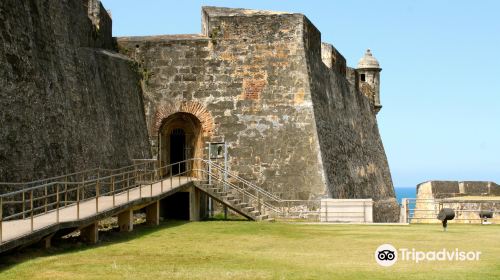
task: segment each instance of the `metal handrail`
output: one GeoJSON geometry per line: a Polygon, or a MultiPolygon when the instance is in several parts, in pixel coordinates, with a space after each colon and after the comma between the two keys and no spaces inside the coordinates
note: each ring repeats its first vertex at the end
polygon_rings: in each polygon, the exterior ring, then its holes
{"type": "MultiPolygon", "coordinates": [[[[65,194],[76,191],[80,189],[93,188],[93,184],[99,182],[102,184],[110,184],[106,180],[121,176],[122,178],[137,171],[136,169],[130,170],[131,168],[142,167],[147,167],[147,163],[156,163],[156,161],[147,159],[147,162],[143,162],[120,168],[114,169],[105,169],[99,168],[91,169],[80,172],[68,174],[67,176],[58,176],[47,179],[34,181],[28,183],[39,182],[45,182],[52,179],[60,179],[71,175],[80,174],[90,171],[124,171],[117,174],[111,174],[103,177],[95,176],[91,179],[84,179],[78,182],[64,181],[55,181],[3,194],[0,195],[1,199],[16,195],[30,193],[37,190],[41,190],[63,184],[67,187],[70,186],[77,186],[63,190],[65,194]]],[[[255,201],[259,201],[274,212],[280,213],[279,208],[264,200],[264,198],[268,198],[273,202],[280,204],[287,201],[279,198],[267,191],[231,172],[227,172],[228,175],[252,189],[260,195],[255,195],[247,190],[236,185],[224,179],[224,183],[251,199],[255,201]]],[[[166,168],[191,161],[200,161],[208,165],[212,168],[221,172],[225,172],[220,165],[213,162],[198,158],[194,158],[175,163],[169,164],[156,168],[150,169],[149,172],[154,173],[166,168]]],[[[52,193],[47,195],[35,198],[30,197],[29,201],[37,201],[50,198],[56,195],[52,193]]],[[[138,180],[137,176],[132,176],[132,178],[114,180],[118,184],[132,180],[138,180]]],[[[29,210],[21,212],[5,218],[10,218],[15,215],[16,216],[29,212],[29,210]]],[[[192,169],[185,172],[192,171],[202,171],[208,175],[207,170],[196,170],[192,169]]],[[[210,175],[216,176],[216,173],[210,171],[210,175]]],[[[111,191],[100,195],[114,193],[111,191]]],[[[25,205],[27,201],[19,201],[25,205]]],[[[12,202],[5,201],[10,204],[18,201],[12,202]]],[[[130,187],[134,187],[138,184],[134,184],[130,187]]],[[[67,202],[67,199],[62,201],[67,202]]],[[[224,178],[218,178],[221,180],[224,178]]],[[[97,196],[91,196],[92,198],[97,196]]]]}
{"type": "Polygon", "coordinates": [[[495,197],[496,196],[484,196],[482,197],[487,198],[491,197],[493,199],[469,199],[463,200],[465,199],[459,199],[460,197],[440,198],[405,198],[409,201],[415,201],[413,202],[422,201],[430,201],[443,202],[448,203],[446,202],[452,203],[458,201],[466,203],[466,202],[470,202],[472,201],[473,203],[480,202],[496,202],[496,203],[500,202],[500,199],[495,197]]]}
{"type": "MultiPolygon", "coordinates": [[[[479,216],[480,212],[485,209],[483,204],[489,204],[498,205],[500,201],[499,199],[493,199],[461,200],[457,200],[450,198],[442,198],[438,199],[430,198],[425,199],[421,198],[404,198],[402,204],[403,210],[403,218],[407,223],[432,220],[436,220],[436,217],[440,209],[445,206],[452,208],[456,214],[454,221],[478,221],[482,220],[479,216]],[[461,207],[468,205],[479,205],[478,209],[461,209],[461,207]],[[417,205],[426,206],[423,208],[417,208],[417,205]],[[471,213],[478,213],[477,217],[471,213]]],[[[496,206],[491,207],[489,206],[485,206],[496,215],[500,214],[500,209],[496,206]]]]}
{"type": "MultiPolygon", "coordinates": [[[[244,189],[240,188],[236,185],[231,182],[226,180],[222,177],[217,176],[217,174],[205,170],[201,170],[204,172],[213,176],[219,181],[226,185],[231,187],[235,190],[243,195],[243,197],[248,196],[246,197],[250,198],[257,203],[259,203],[260,198],[249,192],[244,189]]],[[[276,213],[282,213],[279,209],[272,205],[264,201],[260,201],[263,205],[271,210],[276,213]]]]}
{"type": "Polygon", "coordinates": [[[139,197],[142,197],[143,186],[151,185],[151,195],[153,195],[153,184],[167,180],[174,181],[177,176],[180,184],[181,177],[189,173],[199,175],[199,178],[205,180],[210,176],[228,188],[233,194],[238,195],[241,201],[253,206],[263,214],[268,210],[278,215],[285,214],[280,208],[286,201],[242,178],[232,172],[228,172],[216,163],[201,158],[192,158],[158,167],[156,160],[140,160],[143,162],[119,168],[111,169],[96,168],[60,176],[24,183],[0,183],[12,186],[24,185],[22,189],[0,194],[0,244],[2,240],[2,227],[4,221],[15,219],[31,219],[31,232],[35,231],[33,223],[34,217],[57,210],[57,224],[59,220],[59,211],[65,207],[76,206],[76,219],[80,220],[80,203],[95,199],[97,214],[99,210],[99,198],[105,196],[113,196],[113,207],[115,207],[115,196],[127,192],[127,204],[129,200],[129,191],[139,186],[139,197]],[[14,212],[4,217],[3,205],[15,205],[14,212]],[[176,166],[179,172],[173,175],[173,171],[176,166]],[[185,164],[184,169],[181,173],[181,164],[185,164]],[[162,174],[170,174],[165,179],[162,174]]]}
{"type": "Polygon", "coordinates": [[[208,162],[213,166],[214,166],[219,170],[225,172],[229,175],[235,178],[253,188],[264,194],[270,198],[276,201],[282,201],[282,199],[269,192],[266,190],[259,187],[254,184],[243,178],[242,178],[233,172],[229,171],[225,171],[222,166],[218,165],[218,164],[211,161],[204,160],[202,161],[208,162]]]}
{"type": "MultiPolygon", "coordinates": [[[[87,179],[78,182],[62,181],[58,181],[48,182],[40,185],[2,194],[0,194],[0,197],[5,197],[47,187],[53,186],[58,184],[77,185],[91,183],[99,181],[134,172],[136,170],[130,170],[117,174],[113,174],[99,178],[87,179]]],[[[155,161],[151,160],[150,162],[144,163],[140,163],[116,169],[106,169],[98,168],[90,169],[80,172],[44,179],[23,183],[0,183],[0,184],[13,185],[29,184],[64,178],[70,176],[76,175],[91,171],[117,171],[139,166],[155,161]]],[[[244,183],[253,189],[266,196],[274,201],[279,202],[283,201],[282,199],[263,189],[231,172],[228,171],[227,174],[241,182],[244,183]]],[[[154,171],[186,162],[198,160],[210,165],[219,171],[223,171],[222,167],[210,161],[197,158],[193,158],[170,164],[160,167],[154,169],[154,171]]],[[[215,173],[211,172],[213,176],[215,173]]]]}
{"type": "MultiPolygon", "coordinates": [[[[85,169],[85,170],[52,177],[31,181],[21,182],[11,182],[13,183],[5,182],[0,182],[0,186],[19,186],[33,184],[50,181],[52,180],[66,178],[72,176],[84,174],[89,173],[95,173],[100,171],[113,172],[145,164],[142,161],[141,163],[137,163],[130,165],[118,168],[113,169],[97,167],[98,168],[85,169]]],[[[152,159],[151,158],[150,162],[156,160],[152,159]]],[[[137,159],[133,159],[133,161],[135,160],[137,159]]],[[[139,160],[143,160],[145,159],[141,159],[139,160]]]]}
{"type": "MultiPolygon", "coordinates": [[[[75,185],[91,183],[95,182],[121,175],[134,172],[134,170],[130,170],[132,171],[126,171],[118,174],[114,174],[103,177],[86,180],[75,182],[55,181],[36,186],[31,187],[3,194],[0,194],[0,197],[5,197],[11,195],[27,192],[41,188],[43,188],[53,186],[59,184],[75,185]]],[[[40,180],[38,181],[33,181],[36,182],[42,182],[46,180],[40,180]]],[[[132,165],[130,166],[126,166],[129,167],[133,167],[137,165],[132,165]]],[[[64,178],[63,176],[61,177],[54,177],[57,178],[64,178]]],[[[121,169],[114,169],[116,170],[120,170],[124,168],[119,168],[121,169]]],[[[102,169],[94,169],[97,170],[104,170],[102,169]]],[[[176,164],[178,163],[174,163],[174,165],[176,164]]]]}
{"type": "MultiPolygon", "coordinates": [[[[0,217],[1,220],[7,220],[16,217],[21,216],[24,218],[27,214],[32,215],[32,212],[42,209],[48,210],[53,209],[54,197],[57,196],[58,206],[62,201],[66,207],[68,200],[67,197],[68,193],[75,192],[76,190],[78,198],[77,202],[85,200],[84,193],[86,191],[90,188],[96,190],[96,194],[86,198],[94,198],[99,196],[99,183],[103,182],[107,184],[106,180],[113,182],[115,182],[114,178],[119,177],[123,178],[127,176],[127,181],[133,180],[137,180],[140,174],[136,174],[134,177],[129,175],[136,172],[138,167],[144,167],[145,173],[149,172],[147,169],[148,165],[142,163],[116,169],[106,169],[112,173],[111,174],[103,177],[99,177],[99,173],[93,179],[76,182],[63,181],[65,182],[57,181],[48,183],[7,193],[0,195],[1,202],[0,207],[3,211],[3,204],[12,204],[19,202],[22,206],[23,210],[6,217],[0,217]],[[48,188],[52,190],[57,189],[57,194],[53,192],[47,193],[48,188]],[[40,199],[45,201],[42,206],[38,206],[40,199]],[[22,201],[20,201],[14,197],[22,195],[22,201]],[[65,199],[60,201],[61,194],[64,195],[65,199]],[[8,197],[12,197],[15,201],[9,201],[8,197]],[[29,210],[25,207],[29,202],[30,205],[29,210]],[[126,171],[114,174],[112,172],[122,171],[126,171]],[[39,195],[40,192],[45,193],[45,195],[39,195]],[[82,192],[81,199],[79,194],[81,190],[82,192]],[[37,204],[35,209],[33,203],[37,204]],[[135,170],[129,170],[132,168],[136,168],[135,170]],[[25,197],[27,193],[29,198],[25,197]],[[60,193],[58,189],[62,189],[60,193]],[[76,186],[77,187],[70,187],[68,186],[76,186]],[[61,187],[62,184],[64,188],[61,187]]],[[[122,191],[127,189],[123,187],[116,190],[105,192],[105,194],[113,194],[117,191],[122,191]]],[[[138,185],[134,183],[128,186],[128,190],[138,185]]],[[[47,180],[39,180],[33,182],[43,182],[47,180]]],[[[54,177],[55,178],[64,178],[64,176],[54,177]]],[[[97,171],[99,169],[91,169],[97,171]]],[[[120,181],[125,183],[125,180],[120,181]]]]}
{"type": "Polygon", "coordinates": [[[263,194],[274,201],[278,202],[282,202],[283,200],[282,199],[267,191],[244,179],[237,175],[233,172],[224,170],[225,169],[221,166],[211,161],[205,160],[202,161],[213,166],[218,170],[222,172],[225,172],[232,177],[243,183],[244,183],[249,186],[253,189],[263,194]]]}
{"type": "Polygon", "coordinates": [[[0,182],[0,186],[3,185],[12,186],[21,185],[34,184],[38,183],[55,179],[63,178],[67,177],[95,171],[99,170],[101,168],[91,168],[93,169],[88,169],[81,171],[67,174],[55,176],[53,177],[42,179],[32,181],[22,182],[9,183],[7,182],[0,182]]]}

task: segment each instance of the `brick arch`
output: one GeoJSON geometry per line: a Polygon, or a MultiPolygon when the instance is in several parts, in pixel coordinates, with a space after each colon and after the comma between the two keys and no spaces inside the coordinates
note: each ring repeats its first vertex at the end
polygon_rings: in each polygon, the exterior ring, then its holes
{"type": "Polygon", "coordinates": [[[214,123],[213,118],[210,112],[201,104],[195,101],[183,101],[179,102],[162,104],[157,107],[151,129],[152,135],[158,135],[160,129],[162,125],[164,120],[170,116],[176,113],[189,113],[197,117],[201,124],[203,137],[207,137],[213,134],[214,127],[214,123]]]}

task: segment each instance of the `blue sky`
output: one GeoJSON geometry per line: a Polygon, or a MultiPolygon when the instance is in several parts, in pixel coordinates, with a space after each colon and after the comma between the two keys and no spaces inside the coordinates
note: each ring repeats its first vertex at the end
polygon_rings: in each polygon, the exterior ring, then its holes
{"type": "Polygon", "coordinates": [[[500,18],[500,1],[431,0],[385,1],[226,1],[102,0],[104,6],[112,11],[115,36],[199,33],[201,29],[200,9],[203,5],[271,10],[304,13],[322,33],[322,40],[333,44],[346,58],[350,66],[355,66],[367,47],[371,49],[383,68],[381,75],[381,99],[384,107],[378,116],[379,127],[388,158],[395,186],[413,187],[420,182],[436,179],[447,180],[491,180],[500,183],[500,18]]]}

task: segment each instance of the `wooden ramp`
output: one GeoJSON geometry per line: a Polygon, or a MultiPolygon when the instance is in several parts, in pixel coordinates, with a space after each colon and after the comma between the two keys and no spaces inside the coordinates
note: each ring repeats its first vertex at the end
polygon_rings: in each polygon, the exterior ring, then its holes
{"type": "Polygon", "coordinates": [[[98,196],[52,210],[30,217],[2,222],[2,243],[0,243],[0,252],[4,252],[13,248],[33,243],[45,238],[62,229],[69,228],[81,228],[95,223],[105,218],[118,215],[120,213],[131,209],[144,207],[176,192],[181,191],[193,186],[192,182],[198,180],[192,177],[178,176],[171,178],[166,178],[158,182],[147,185],[143,185],[110,195],[98,196]]]}
{"type": "Polygon", "coordinates": [[[156,167],[156,160],[144,160],[140,163],[114,170],[102,169],[94,169],[27,183],[0,183],[0,191],[8,189],[13,191],[0,194],[0,253],[16,248],[29,245],[44,240],[48,247],[54,234],[68,233],[72,230],[80,229],[81,235],[91,242],[96,242],[98,238],[97,224],[100,220],[117,215],[120,230],[131,230],[133,226],[133,210],[146,209],[146,223],[158,224],[160,218],[159,201],[179,191],[189,191],[189,220],[199,220],[202,207],[202,193],[223,204],[248,219],[262,221],[273,221],[272,217],[281,214],[278,206],[282,201],[273,195],[214,163],[203,159],[190,159],[161,167],[156,167]]]}

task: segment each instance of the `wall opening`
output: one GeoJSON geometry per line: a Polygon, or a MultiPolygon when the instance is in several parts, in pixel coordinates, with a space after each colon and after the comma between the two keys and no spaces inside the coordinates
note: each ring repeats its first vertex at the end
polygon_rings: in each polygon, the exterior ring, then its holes
{"type": "Polygon", "coordinates": [[[165,198],[160,201],[160,216],[166,219],[183,220],[190,220],[190,192],[177,192],[165,198]]]}
{"type": "Polygon", "coordinates": [[[184,131],[181,127],[176,129],[173,129],[170,135],[170,147],[169,151],[170,157],[170,163],[180,163],[177,165],[173,166],[172,171],[174,175],[186,172],[186,165],[185,160],[188,159],[190,153],[189,150],[190,149],[188,145],[186,145],[186,136],[184,131]]]}
{"type": "Polygon", "coordinates": [[[360,77],[361,81],[364,81],[362,82],[366,81],[366,77],[365,74],[361,74],[360,77]]]}
{"type": "Polygon", "coordinates": [[[174,164],[171,168],[162,168],[161,175],[165,177],[167,176],[180,174],[183,176],[190,176],[197,172],[186,173],[190,168],[193,163],[192,161],[184,162],[183,161],[194,158],[203,158],[203,149],[202,130],[201,123],[197,117],[189,113],[180,112],[171,115],[164,119],[159,131],[159,141],[158,158],[162,167],[174,164]],[[175,164],[180,162],[180,164],[175,164]]]}

